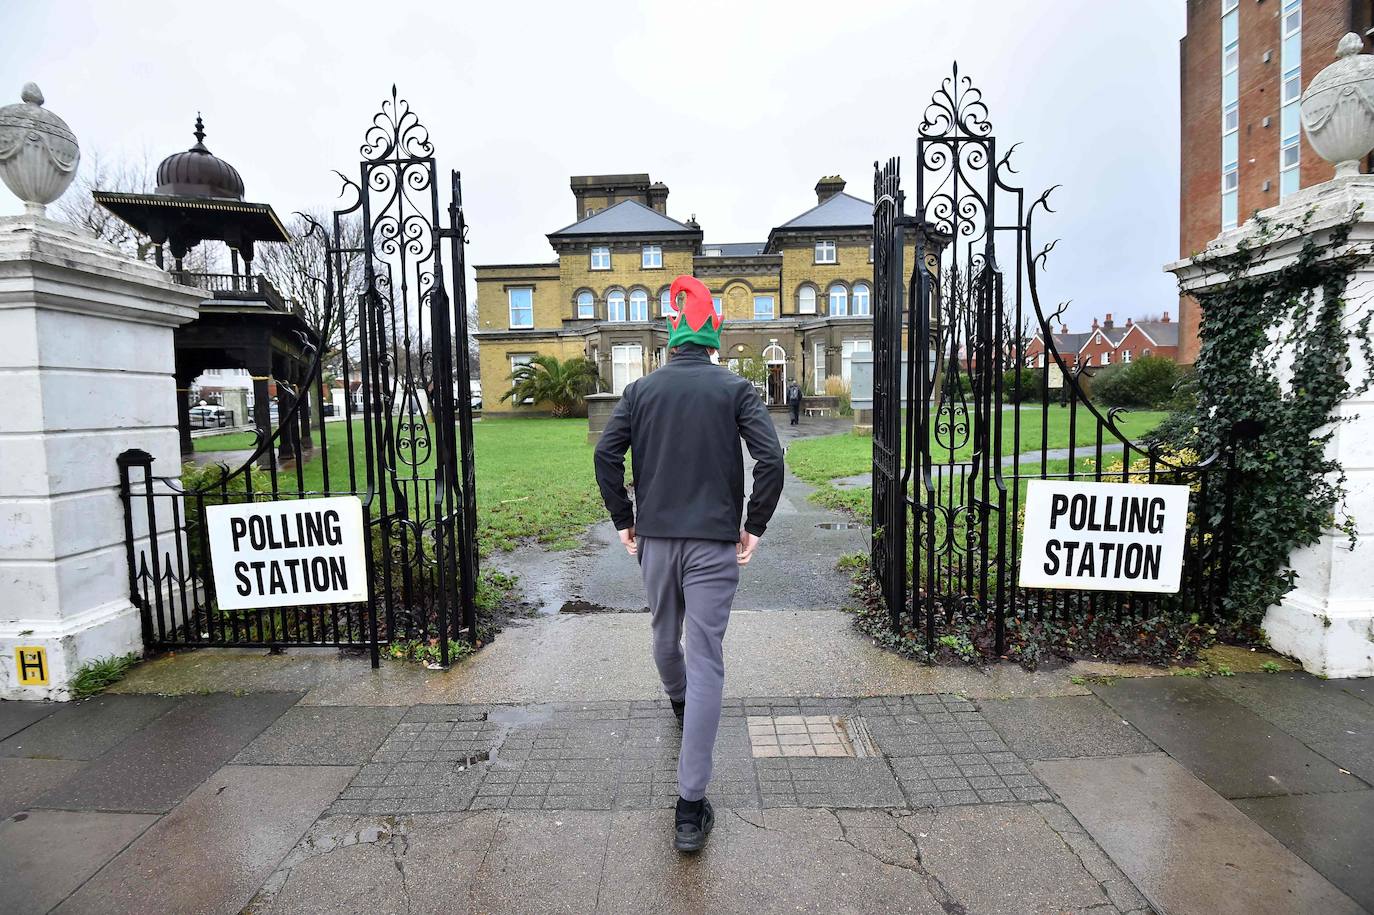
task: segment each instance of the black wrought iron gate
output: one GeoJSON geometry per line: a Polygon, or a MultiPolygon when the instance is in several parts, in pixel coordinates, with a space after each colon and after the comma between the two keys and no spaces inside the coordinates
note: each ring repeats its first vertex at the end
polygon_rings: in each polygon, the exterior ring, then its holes
{"type": "Polygon", "coordinates": [[[375,667],[381,644],[409,639],[437,643],[441,663],[448,664],[451,640],[477,641],[475,601],[478,570],[475,481],[464,266],[465,225],[459,172],[450,173],[447,225],[440,217],[440,182],[427,130],[394,87],[365,135],[357,181],[339,174],[354,202],[334,213],[329,229],[310,221],[309,233],[323,241],[324,261],[312,281],[322,288],[325,316],[306,346],[310,362],[307,385],[318,404],[331,403],[334,378],[345,388],[341,421],[316,408],[317,451],[303,451],[299,428],[308,421],[304,395],[282,404],[276,429],[256,429],[251,454],[236,467],[223,466],[184,488],[175,476],[155,476],[148,453],[130,450],[119,457],[131,598],[141,611],[145,644],[151,649],[222,646],[353,646],[369,648],[375,667]],[[232,611],[220,609],[215,597],[204,518],[206,505],[355,494],[363,501],[370,600],[366,602],[232,611]]]}
{"type": "Polygon", "coordinates": [[[981,648],[1003,654],[1009,627],[1027,619],[1147,618],[1169,601],[1206,619],[1218,606],[1226,576],[1230,456],[1174,454],[1130,439],[1120,429],[1121,410],[1102,411],[1087,397],[1076,353],[1060,353],[1054,339],[1065,305],[1046,314],[1039,299],[1035,277],[1054,243],[1033,252],[1032,223],[1036,211],[1048,209],[1049,190],[1027,206],[1024,190],[1011,182],[1010,149],[1000,158],[982,95],[955,67],[930,102],[918,129],[914,214],[906,215],[898,158],[875,165],[874,254],[875,319],[872,566],[894,629],[921,635],[931,651],[940,633],[957,621],[981,636],[981,648]],[[1026,481],[1035,479],[1186,483],[1192,491],[1182,590],[1176,595],[1019,589],[1017,579],[1020,521],[1026,481]],[[1062,410],[1055,427],[1068,423],[1066,449],[1050,448],[1050,411],[1062,410]],[[1037,331],[1044,341],[1045,355],[1028,365],[1027,346],[1037,331]]]}

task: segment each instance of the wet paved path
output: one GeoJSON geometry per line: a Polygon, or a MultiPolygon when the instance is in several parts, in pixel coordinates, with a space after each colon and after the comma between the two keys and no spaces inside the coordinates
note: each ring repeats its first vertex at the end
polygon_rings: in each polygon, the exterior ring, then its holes
{"type": "MultiPolygon", "coordinates": [[[[879,651],[852,630],[832,557],[851,541],[814,526],[832,517],[805,501],[805,488],[789,477],[784,504],[744,585],[727,635],[727,696],[712,787],[718,825],[702,855],[686,858],[670,848],[678,731],[653,672],[645,613],[552,614],[509,629],[473,658],[447,672],[389,663],[373,672],[364,658],[325,651],[201,651],[145,662],[109,694],[80,704],[0,703],[0,912],[121,912],[816,913],[1354,913],[1374,911],[1374,684],[1287,674],[1247,674],[1205,681],[1088,662],[1031,674],[1010,666],[927,668],[879,651]]],[[[586,551],[553,555],[552,580],[576,585],[579,598],[632,609],[642,593],[633,562],[593,536],[586,551]]]]}
{"type": "MultiPolygon", "coordinates": [[[[839,555],[867,550],[867,530],[808,501],[812,489],[788,471],[779,505],[751,565],[743,570],[734,607],[739,610],[790,610],[835,609],[845,604],[849,590],[848,578],[834,568],[839,555]]],[[[514,552],[494,555],[489,561],[494,566],[518,574],[528,598],[544,613],[556,613],[568,602],[575,602],[580,610],[641,611],[647,609],[638,565],[624,552],[612,523],[607,521],[592,527],[579,550],[550,553],[533,544],[514,552]]],[[[789,426],[784,415],[773,415],[784,448],[799,438],[837,433],[853,427],[845,420],[806,419],[797,427],[789,426]]],[[[746,453],[746,491],[752,488],[752,463],[746,453]]]]}
{"type": "MultiPolygon", "coordinates": [[[[905,694],[871,698],[828,695],[745,695],[727,701],[710,795],[718,802],[718,827],[703,856],[685,859],[668,847],[678,731],[666,704],[652,697],[527,703],[448,701],[447,681],[459,674],[389,667],[374,675],[360,659],[307,651],[269,658],[244,652],[237,659],[274,690],[202,694],[236,659],[166,658],[143,668],[117,693],[79,704],[0,704],[0,911],[45,912],[632,912],[1362,912],[1374,905],[1374,882],[1367,865],[1374,848],[1374,703],[1367,682],[1317,680],[1302,674],[1244,674],[1229,678],[1145,677],[1086,687],[1069,679],[1091,668],[1032,675],[1005,668],[972,699],[978,671],[930,672],[929,682],[905,681],[905,694]],[[366,702],[350,684],[385,677],[385,702],[366,702]]],[[[586,666],[648,665],[643,645],[631,660],[628,645],[586,666]]],[[[584,627],[626,619],[605,616],[567,621],[584,627]]],[[[736,665],[732,676],[748,688],[753,676],[736,665]]]]}

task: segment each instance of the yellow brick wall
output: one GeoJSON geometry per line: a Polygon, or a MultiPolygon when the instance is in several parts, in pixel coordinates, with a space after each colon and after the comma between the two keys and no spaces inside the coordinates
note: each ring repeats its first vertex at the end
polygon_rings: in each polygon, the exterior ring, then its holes
{"type": "Polygon", "coordinates": [[[514,415],[533,412],[547,412],[548,404],[516,405],[510,399],[502,400],[502,396],[510,390],[511,356],[517,354],[550,355],[563,360],[585,355],[582,338],[563,338],[551,336],[517,340],[479,340],[479,359],[482,385],[484,414],[514,415]]]}
{"type": "Polygon", "coordinates": [[[650,320],[659,318],[658,297],[661,289],[670,285],[675,276],[692,273],[694,250],[691,244],[670,245],[661,242],[663,268],[642,268],[642,243],[611,244],[611,270],[590,270],[590,251],[581,250],[560,255],[561,293],[561,313],[571,318],[575,312],[575,296],[581,289],[590,289],[596,297],[598,318],[605,316],[605,299],[609,290],[618,287],[624,290],[627,300],[633,288],[640,287],[648,292],[650,320]]]}
{"type": "Polygon", "coordinates": [[[817,315],[827,314],[828,288],[834,281],[841,281],[851,288],[855,282],[864,282],[872,286],[873,264],[869,261],[868,244],[837,244],[836,264],[815,264],[814,239],[802,243],[789,244],[782,248],[783,265],[782,274],[786,288],[784,296],[783,314],[797,315],[797,292],[804,283],[810,282],[817,290],[817,315]]]}
{"type": "Polygon", "coordinates": [[[558,265],[524,265],[518,269],[479,267],[476,271],[478,330],[510,330],[508,288],[514,286],[533,286],[534,324],[535,328],[561,329],[562,309],[559,298],[558,265]]]}

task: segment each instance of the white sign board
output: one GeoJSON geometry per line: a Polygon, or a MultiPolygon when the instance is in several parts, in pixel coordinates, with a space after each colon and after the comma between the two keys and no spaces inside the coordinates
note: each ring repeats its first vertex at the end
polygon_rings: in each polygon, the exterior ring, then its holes
{"type": "Polygon", "coordinates": [[[220,608],[230,610],[364,601],[368,598],[362,504],[356,496],[335,497],[206,506],[205,513],[216,597],[220,608]]]}
{"type": "Polygon", "coordinates": [[[1028,483],[1019,584],[1024,587],[1175,593],[1179,591],[1187,521],[1189,489],[1186,485],[1078,482],[1034,479],[1028,483]]]}

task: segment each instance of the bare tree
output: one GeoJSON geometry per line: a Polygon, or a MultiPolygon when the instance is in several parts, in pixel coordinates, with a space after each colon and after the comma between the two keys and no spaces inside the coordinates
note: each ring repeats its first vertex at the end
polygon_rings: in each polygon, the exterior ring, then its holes
{"type": "MultiPolygon", "coordinates": [[[[312,221],[327,232],[333,227],[333,214],[305,213],[294,217],[289,242],[258,246],[254,264],[283,295],[292,302],[304,320],[325,340],[325,362],[332,365],[345,350],[352,356],[357,354],[358,330],[358,303],[365,284],[361,253],[346,253],[338,259],[340,273],[333,277],[336,295],[333,315],[326,295],[325,272],[333,267],[327,263],[329,242],[319,229],[312,229],[312,221]]],[[[340,223],[339,247],[356,251],[363,247],[364,242],[360,220],[349,218],[340,223]]]]}
{"type": "MultiPolygon", "coordinates": [[[[131,193],[151,193],[155,186],[155,171],[145,151],[136,158],[123,159],[106,155],[96,148],[84,154],[77,178],[71,187],[52,207],[54,218],[85,230],[96,237],[143,261],[152,260],[157,247],[149,237],[139,232],[93,199],[92,192],[97,190],[131,193]]],[[[208,244],[201,244],[192,250],[184,260],[184,268],[189,272],[214,273],[223,259],[221,250],[208,244]]]]}

